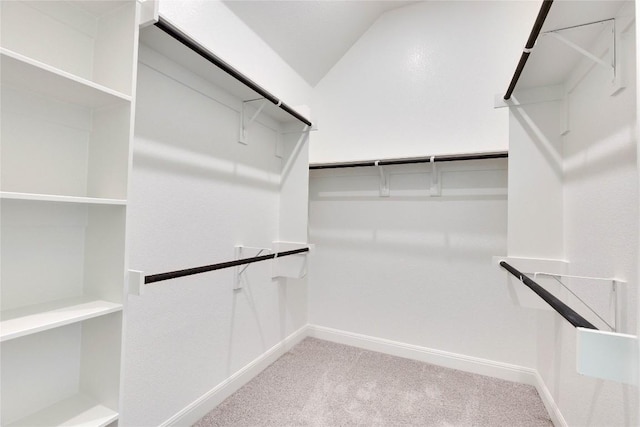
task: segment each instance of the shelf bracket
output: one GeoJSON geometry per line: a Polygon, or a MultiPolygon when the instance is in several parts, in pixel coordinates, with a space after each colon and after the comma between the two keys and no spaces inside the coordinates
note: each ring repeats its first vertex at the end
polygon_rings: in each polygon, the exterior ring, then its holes
{"type": "Polygon", "coordinates": [[[272,266],[272,279],[285,278],[299,279],[304,278],[307,274],[308,255],[315,252],[315,245],[303,242],[273,241],[273,247],[275,252],[294,250],[304,248],[309,248],[309,252],[291,256],[274,258],[272,266]]]}
{"type": "Polygon", "coordinates": [[[439,178],[439,172],[435,160],[435,156],[431,156],[430,160],[431,168],[431,175],[430,194],[432,197],[436,197],[441,196],[441,183],[439,178]]]}
{"type": "Polygon", "coordinates": [[[240,115],[239,143],[246,145],[248,144],[248,129],[258,117],[266,105],[268,100],[261,98],[252,100],[244,101],[243,100],[240,115]],[[247,115],[246,106],[250,103],[257,101],[262,101],[252,116],[247,120],[248,113],[247,115]]]}
{"type": "Polygon", "coordinates": [[[389,197],[390,195],[389,182],[388,176],[385,171],[383,167],[379,165],[379,161],[375,161],[375,166],[378,168],[380,177],[380,197],[389,197]]]}
{"type": "MultiPolygon", "coordinates": [[[[236,245],[234,249],[234,259],[237,260],[244,258],[254,257],[259,256],[266,252],[272,253],[272,249],[266,248],[248,247],[241,245],[236,245]],[[252,255],[245,256],[246,251],[257,251],[257,253],[252,255]]],[[[238,290],[242,289],[244,273],[251,264],[246,264],[235,267],[233,289],[238,290]]]]}
{"type": "Polygon", "coordinates": [[[627,282],[613,278],[604,278],[581,276],[542,272],[533,272],[534,281],[539,276],[545,276],[553,278],[557,282],[567,291],[579,301],[593,314],[614,332],[618,332],[621,324],[620,299],[620,286],[627,282]],[[611,286],[611,299],[609,320],[605,320],[601,315],[562,281],[561,278],[576,279],[581,279],[593,281],[602,281],[611,286]]]}
{"type": "MultiPolygon", "coordinates": [[[[563,36],[557,32],[564,29],[561,29],[547,32],[540,34],[546,36],[550,36],[571,48],[597,64],[603,67],[610,72],[612,81],[614,81],[616,77],[616,58],[617,54],[616,49],[616,30],[615,19],[612,19],[613,23],[609,49],[611,53],[611,62],[606,61],[563,36]]],[[[598,24],[602,22],[595,22],[597,23],[585,24],[586,25],[598,24]]]]}

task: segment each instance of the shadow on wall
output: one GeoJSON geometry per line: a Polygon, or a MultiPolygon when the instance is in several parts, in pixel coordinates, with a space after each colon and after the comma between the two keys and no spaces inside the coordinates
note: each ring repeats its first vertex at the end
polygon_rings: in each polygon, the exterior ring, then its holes
{"type": "Polygon", "coordinates": [[[165,144],[158,141],[144,140],[137,136],[135,143],[134,160],[134,167],[159,171],[163,174],[194,177],[206,181],[214,181],[230,183],[240,186],[247,186],[259,188],[273,192],[278,192],[280,187],[280,175],[278,170],[266,171],[261,171],[241,163],[242,159],[232,160],[218,158],[214,155],[207,155],[191,153],[179,149],[173,144],[165,144]]]}
{"type": "Polygon", "coordinates": [[[588,147],[582,147],[570,153],[565,153],[565,173],[564,177],[565,181],[577,181],[598,176],[611,174],[611,170],[625,168],[636,169],[636,152],[635,127],[627,124],[614,133],[595,139],[595,143],[588,147]]]}
{"type": "Polygon", "coordinates": [[[527,133],[531,141],[535,143],[537,147],[537,151],[543,154],[548,164],[559,179],[563,178],[563,168],[562,147],[558,139],[555,135],[553,138],[548,137],[543,130],[535,123],[540,119],[535,115],[540,105],[536,104],[531,106],[511,108],[510,111],[522,127],[527,133]],[[553,139],[557,139],[559,144],[554,146],[553,139]]]}
{"type": "Polygon", "coordinates": [[[235,108],[217,100],[140,62],[139,79],[147,83],[138,87],[138,110],[152,111],[153,114],[139,114],[136,123],[136,142],[134,154],[134,166],[158,169],[165,173],[192,176],[207,180],[223,180],[242,185],[256,186],[271,190],[279,189],[283,159],[277,155],[278,134],[279,130],[256,121],[251,128],[252,142],[250,146],[238,143],[240,115],[235,108]]]}
{"type": "MultiPolygon", "coordinates": [[[[325,246],[333,246],[357,252],[366,244],[368,251],[375,253],[392,253],[452,261],[458,259],[486,261],[488,254],[494,255],[495,248],[504,244],[502,238],[485,227],[486,215],[491,216],[496,203],[506,205],[507,169],[505,160],[461,162],[444,166],[437,172],[442,196],[430,196],[431,174],[424,172],[425,165],[401,165],[390,167],[389,197],[380,197],[378,174],[376,167],[339,171],[340,176],[335,176],[335,171],[313,171],[310,183],[310,204],[318,204],[314,209],[316,217],[311,226],[310,233],[314,242],[325,246]]],[[[503,220],[506,228],[506,218],[496,220],[503,220]]]]}

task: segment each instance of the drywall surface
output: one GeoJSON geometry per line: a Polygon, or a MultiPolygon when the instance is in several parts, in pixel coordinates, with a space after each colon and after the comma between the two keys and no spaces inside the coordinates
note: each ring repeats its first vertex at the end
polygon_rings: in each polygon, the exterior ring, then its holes
{"type": "MultiPolygon", "coordinates": [[[[638,217],[638,172],[636,160],[637,139],[635,134],[636,118],[635,78],[627,78],[628,88],[611,97],[610,74],[602,67],[593,67],[569,96],[569,116],[570,130],[563,139],[564,175],[564,236],[565,256],[569,263],[569,273],[573,275],[621,279],[627,283],[621,286],[619,300],[620,319],[619,332],[637,335],[637,303],[638,217]]],[[[563,322],[551,322],[549,315],[541,319],[540,330],[554,332],[540,335],[539,342],[539,369],[569,425],[638,425],[637,388],[618,383],[579,376],[575,371],[575,330],[563,322]]],[[[584,280],[569,281],[570,288],[611,323],[610,302],[613,297],[609,283],[584,280]]],[[[634,25],[622,36],[619,53],[624,58],[624,76],[635,76],[635,34],[634,25]]],[[[572,305],[579,307],[579,303],[572,300],[572,305]]],[[[616,24],[624,25],[622,18],[616,24]]]]}
{"type": "Polygon", "coordinates": [[[508,148],[508,113],[506,109],[493,109],[494,94],[505,92],[539,7],[539,2],[442,1],[438,2],[422,2],[384,13],[315,87],[313,110],[321,132],[313,135],[310,150],[311,163],[501,150],[508,148]]]}
{"type": "MultiPolygon", "coordinates": [[[[141,45],[139,62],[133,166],[128,214],[128,245],[130,253],[130,268],[152,274],[234,260],[234,245],[272,249],[272,242],[285,238],[306,241],[306,202],[289,200],[307,192],[307,145],[304,139],[294,151],[289,138],[284,138],[284,150],[278,148],[278,123],[262,115],[252,124],[248,145],[238,144],[240,100],[187,71],[180,65],[141,45]],[[301,210],[287,214],[297,227],[280,234],[282,203],[301,210]],[[283,176],[285,164],[288,172],[283,176]]],[[[234,292],[234,269],[226,269],[148,285],[141,296],[129,296],[127,311],[122,426],[156,426],[170,419],[307,323],[305,280],[271,279],[271,260],[250,265],[243,274],[242,289],[234,292]]],[[[258,255],[258,249],[248,249],[241,257],[258,255]]]]}
{"type": "Polygon", "coordinates": [[[311,258],[309,319],[312,324],[495,361],[529,367],[535,365],[535,315],[521,310],[512,304],[505,287],[503,273],[492,264],[492,256],[506,254],[507,232],[507,173],[505,160],[440,163],[438,175],[442,196],[431,196],[431,165],[385,166],[390,182],[390,197],[380,197],[380,177],[376,167],[312,171],[310,182],[310,240],[317,244],[317,253],[311,258]]]}
{"type": "MultiPolygon", "coordinates": [[[[290,106],[309,106],[311,98],[312,87],[302,78],[277,54],[219,0],[160,0],[159,14],[168,19],[229,64],[290,106]]],[[[309,111],[299,107],[300,112],[304,114],[309,111]]]]}
{"type": "MultiPolygon", "coordinates": [[[[622,333],[637,334],[638,193],[636,114],[635,26],[621,16],[616,22],[618,30],[625,28],[617,53],[623,65],[616,71],[627,77],[626,88],[614,95],[610,71],[586,59],[577,65],[564,84],[565,99],[510,108],[509,256],[567,260],[567,275],[618,279],[627,283],[619,287],[618,303],[619,317],[616,327],[622,333]]],[[[536,367],[565,422],[572,426],[638,426],[638,393],[636,387],[580,375],[576,372],[576,330],[554,311],[540,310],[537,315],[536,367]]],[[[615,326],[614,294],[611,281],[564,277],[562,281],[574,293],[597,312],[602,320],[588,310],[580,300],[558,286],[554,293],[600,329],[609,330],[605,322],[615,326]]],[[[607,28],[588,50],[606,59],[610,57],[606,50],[610,45],[611,29],[607,28]]],[[[550,88],[539,88],[539,94],[548,93],[550,88]]],[[[633,8],[632,2],[624,6],[631,12],[633,8]]],[[[523,307],[522,311],[537,311],[523,307]]]]}
{"type": "Polygon", "coordinates": [[[553,259],[563,259],[563,180],[561,122],[562,101],[538,103],[509,108],[509,135],[510,139],[509,156],[509,196],[508,219],[508,255],[514,257],[553,259]]]}

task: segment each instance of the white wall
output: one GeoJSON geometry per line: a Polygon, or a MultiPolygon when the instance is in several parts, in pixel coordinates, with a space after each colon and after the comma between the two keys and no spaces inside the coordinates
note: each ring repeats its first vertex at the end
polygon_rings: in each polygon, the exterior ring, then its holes
{"type": "Polygon", "coordinates": [[[509,137],[509,180],[508,255],[514,257],[553,259],[563,259],[563,207],[562,184],[563,175],[562,158],[561,118],[562,105],[561,101],[555,101],[510,108],[509,137]],[[536,220],[530,221],[533,216],[536,220]]]}
{"type": "MultiPolygon", "coordinates": [[[[499,271],[491,264],[491,256],[507,254],[506,161],[455,162],[444,166],[443,198],[429,198],[429,165],[392,168],[391,198],[378,198],[378,172],[375,168],[313,172],[310,199],[310,239],[318,244],[318,253],[312,260],[310,291],[310,321],[314,324],[527,367],[535,366],[535,316],[513,307],[499,271]],[[487,195],[485,185],[502,190],[502,195],[487,195]]],[[[321,130],[311,138],[311,162],[319,162],[502,150],[508,147],[508,111],[493,109],[494,94],[505,91],[538,7],[538,2],[424,2],[385,13],[315,88],[313,109],[321,130]]]]}
{"type": "MultiPolygon", "coordinates": [[[[611,97],[610,73],[585,59],[578,65],[565,84],[571,91],[567,99],[569,132],[560,137],[563,126],[563,101],[544,102],[511,109],[510,133],[509,256],[560,259],[568,261],[567,274],[596,277],[613,277],[626,281],[620,296],[621,321],[617,331],[637,335],[638,185],[636,115],[635,25],[623,36],[620,52],[624,66],[621,71],[627,76],[627,88],[611,97]]],[[[637,387],[578,375],[576,371],[576,330],[553,311],[538,311],[536,368],[568,425],[591,426],[638,425],[637,387]]],[[[610,316],[611,286],[605,282],[564,279],[567,285],[609,321],[614,320],[610,316]]],[[[601,329],[608,330],[574,298],[560,291],[559,296],[601,329]]],[[[589,48],[595,52],[607,45],[606,31],[597,43],[589,48]]],[[[625,20],[620,18],[617,23],[620,29],[625,20]]],[[[632,3],[626,9],[633,14],[632,3]]]]}
{"type": "Polygon", "coordinates": [[[336,171],[313,171],[310,186],[310,240],[317,244],[317,252],[311,260],[310,283],[310,323],[322,326],[459,354],[528,367],[535,366],[535,344],[532,338],[536,316],[513,306],[505,289],[501,273],[492,263],[492,256],[506,253],[507,231],[507,179],[506,160],[441,163],[442,197],[429,197],[430,174],[428,165],[390,167],[390,198],[378,197],[378,170],[371,168],[336,171]]]}
{"type": "MultiPolygon", "coordinates": [[[[627,282],[621,301],[622,319],[620,332],[636,334],[637,294],[638,279],[636,265],[638,257],[638,172],[636,160],[637,143],[635,133],[636,120],[635,78],[628,79],[629,87],[614,97],[610,96],[609,75],[603,67],[594,67],[569,97],[569,106],[571,130],[563,139],[564,177],[563,181],[565,258],[569,261],[569,274],[600,277],[615,277],[627,282]]],[[[637,389],[617,383],[582,377],[575,373],[575,330],[563,322],[553,324],[553,335],[539,338],[539,347],[546,340],[552,343],[542,357],[551,363],[542,364],[539,368],[569,425],[638,425],[638,408],[635,404],[637,389]]],[[[635,35],[633,29],[627,33],[620,53],[625,60],[625,76],[635,76],[635,35]]],[[[607,299],[609,292],[597,288],[594,283],[574,284],[574,289],[596,307],[601,308],[600,302],[607,299]]],[[[538,326],[545,329],[550,325],[549,316],[538,326]]]]}
{"type": "MultiPolygon", "coordinates": [[[[285,128],[263,115],[252,126],[248,146],[237,143],[241,101],[142,45],[139,65],[133,167],[128,214],[128,240],[130,268],[151,274],[233,260],[235,244],[268,248],[277,240],[306,241],[306,208],[308,145],[304,139],[294,151],[298,137],[285,136],[285,157],[276,157],[277,130],[285,128]],[[281,216],[282,206],[292,208],[281,216]]],[[[146,286],[142,296],[129,296],[126,323],[123,404],[120,425],[156,426],[172,418],[307,323],[307,280],[271,279],[271,261],[249,265],[242,291],[232,291],[234,269],[226,269],[146,286]]],[[[161,2],[161,12],[213,51],[290,104],[309,104],[309,88],[259,39],[219,2],[161,2]]]]}
{"type": "Polygon", "coordinates": [[[428,1],[384,13],[319,83],[314,92],[313,112],[321,131],[312,137],[310,156],[311,162],[341,161],[470,152],[505,150],[508,145],[508,111],[492,109],[494,95],[505,91],[539,7],[538,1],[504,2],[464,1],[448,2],[428,1]]]}

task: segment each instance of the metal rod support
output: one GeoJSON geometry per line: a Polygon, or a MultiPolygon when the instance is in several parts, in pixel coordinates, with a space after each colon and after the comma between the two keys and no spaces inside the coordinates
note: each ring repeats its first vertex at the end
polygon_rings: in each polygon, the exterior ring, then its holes
{"type": "Polygon", "coordinates": [[[277,106],[298,120],[311,127],[312,123],[299,113],[287,105],[263,88],[204,47],[176,27],[160,16],[158,21],[154,25],[164,32],[225,72],[277,106]]]}
{"type": "Polygon", "coordinates": [[[597,329],[596,327],[545,289],[525,275],[504,261],[500,261],[500,266],[517,278],[534,292],[548,304],[557,312],[575,327],[578,327],[590,329],[597,329]]]}
{"type": "Polygon", "coordinates": [[[309,165],[309,170],[324,169],[331,169],[357,167],[383,166],[407,164],[432,163],[432,157],[434,162],[444,162],[470,160],[477,160],[503,158],[508,158],[508,152],[499,152],[497,153],[489,153],[462,155],[448,155],[410,158],[398,159],[391,159],[375,161],[369,161],[338,163],[314,164],[309,165]]]}
{"type": "Polygon", "coordinates": [[[503,98],[506,100],[510,99],[512,94],[529,57],[531,49],[533,48],[554,0],[544,0],[528,39],[520,59],[508,88],[503,98]]]}
{"type": "Polygon", "coordinates": [[[151,275],[145,276],[144,283],[148,284],[166,280],[173,279],[217,270],[268,260],[302,253],[309,252],[309,247],[271,254],[221,263],[198,267],[151,275]]]}

